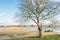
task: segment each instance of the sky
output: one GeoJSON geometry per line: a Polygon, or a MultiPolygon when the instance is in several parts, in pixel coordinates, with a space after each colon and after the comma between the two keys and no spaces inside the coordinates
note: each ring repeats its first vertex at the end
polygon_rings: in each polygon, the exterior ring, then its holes
{"type": "Polygon", "coordinates": [[[15,14],[17,11],[18,0],[0,0],[0,25],[13,25],[17,24],[14,19],[15,14]]]}
{"type": "MultiPolygon", "coordinates": [[[[16,13],[18,9],[17,8],[18,4],[18,0],[0,0],[0,25],[18,25],[18,23],[14,22],[17,20],[14,19],[15,13],[16,13]]],[[[51,0],[55,2],[60,2],[60,0],[51,0]]],[[[60,15],[57,15],[58,18],[60,15]]],[[[30,24],[31,24],[31,23],[30,22],[30,24]]]]}
{"type": "Polygon", "coordinates": [[[55,2],[60,2],[60,0],[49,0],[55,2]]]}

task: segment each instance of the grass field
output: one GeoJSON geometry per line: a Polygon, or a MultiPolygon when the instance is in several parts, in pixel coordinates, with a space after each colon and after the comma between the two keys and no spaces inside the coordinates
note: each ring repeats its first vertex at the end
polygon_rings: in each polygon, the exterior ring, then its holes
{"type": "Polygon", "coordinates": [[[9,40],[60,40],[60,35],[49,35],[51,36],[47,36],[40,38],[20,38],[14,39],[16,38],[12,39],[9,40]]]}

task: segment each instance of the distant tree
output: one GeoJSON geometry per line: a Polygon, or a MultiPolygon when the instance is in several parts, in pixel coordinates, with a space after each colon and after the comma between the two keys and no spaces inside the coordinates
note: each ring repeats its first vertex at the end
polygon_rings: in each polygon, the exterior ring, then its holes
{"type": "Polygon", "coordinates": [[[58,22],[57,18],[53,18],[55,17],[51,18],[50,20],[52,23],[51,22],[51,27],[55,28],[53,27],[55,27],[57,22],[58,22]]]}
{"type": "Polygon", "coordinates": [[[59,27],[60,27],[60,19],[58,20],[57,21],[56,26],[59,27]]]}
{"type": "Polygon", "coordinates": [[[42,35],[41,30],[42,32],[42,27],[41,20],[46,20],[53,17],[58,14],[59,5],[58,7],[58,5],[54,6],[51,1],[47,0],[19,0],[19,5],[18,9],[19,9],[18,13],[16,13],[16,17],[18,22],[28,22],[29,20],[33,20],[33,22],[35,22],[38,28],[39,32],[39,36],[37,37],[41,37],[42,35]]]}

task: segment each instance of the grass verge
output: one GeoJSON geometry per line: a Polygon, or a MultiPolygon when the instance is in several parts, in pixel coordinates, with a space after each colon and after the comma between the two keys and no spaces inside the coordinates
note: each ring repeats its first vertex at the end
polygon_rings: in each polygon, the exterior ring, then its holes
{"type": "Polygon", "coordinates": [[[47,36],[40,38],[33,38],[35,37],[29,38],[14,38],[9,40],[60,40],[60,35],[49,35],[51,36],[47,36]]]}

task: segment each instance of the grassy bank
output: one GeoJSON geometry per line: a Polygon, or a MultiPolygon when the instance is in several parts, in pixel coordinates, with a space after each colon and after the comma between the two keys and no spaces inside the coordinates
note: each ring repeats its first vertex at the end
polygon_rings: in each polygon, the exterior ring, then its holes
{"type": "Polygon", "coordinates": [[[14,39],[16,38],[10,40],[60,40],[60,35],[52,35],[54,36],[50,35],[52,36],[46,36],[42,38],[18,38],[14,39]]]}

